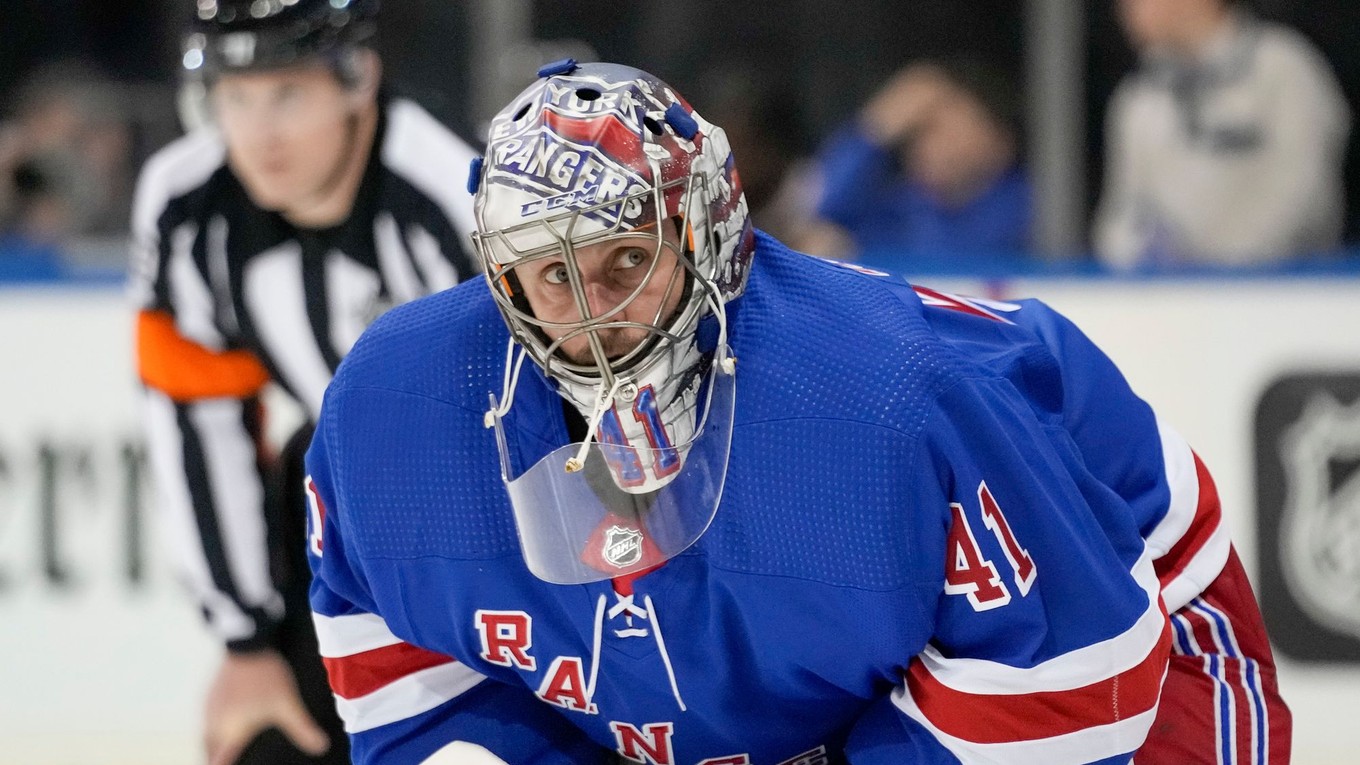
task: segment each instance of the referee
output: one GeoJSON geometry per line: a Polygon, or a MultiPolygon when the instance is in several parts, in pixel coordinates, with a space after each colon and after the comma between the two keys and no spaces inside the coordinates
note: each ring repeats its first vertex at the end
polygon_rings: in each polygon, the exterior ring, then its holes
{"type": "Polygon", "coordinates": [[[474,151],[414,103],[389,96],[381,84],[381,61],[366,43],[373,31],[378,0],[195,0],[182,58],[189,83],[204,92],[210,122],[164,148],[148,161],[139,179],[133,216],[132,291],[137,304],[137,351],[153,465],[175,561],[210,627],[227,648],[204,709],[204,741],[210,765],[349,763],[348,746],[320,660],[308,608],[302,459],[312,432],[306,425],[277,456],[263,442],[262,388],[272,381],[292,396],[314,421],[331,375],[364,328],[386,308],[451,286],[475,272],[466,244],[473,225],[470,198],[461,187],[474,151]]]}

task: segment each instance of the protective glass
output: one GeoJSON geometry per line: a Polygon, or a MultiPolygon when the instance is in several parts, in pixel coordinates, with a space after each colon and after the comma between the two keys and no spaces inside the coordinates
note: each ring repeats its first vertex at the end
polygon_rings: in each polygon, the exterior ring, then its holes
{"type": "MultiPolygon", "coordinates": [[[[713,520],[722,495],[731,444],[735,397],[735,370],[724,348],[719,350],[703,382],[696,381],[700,410],[692,439],[682,444],[655,444],[648,450],[613,442],[608,424],[602,425],[599,442],[589,443],[584,461],[580,460],[582,444],[570,444],[556,449],[520,475],[512,476],[505,436],[499,417],[495,421],[502,471],[515,516],[524,558],[531,572],[544,581],[565,585],[593,582],[648,570],[683,552],[701,536],[713,520]],[[628,483],[645,478],[643,471],[673,471],[673,477],[659,489],[645,493],[629,492],[628,483]]],[[[634,396],[631,411],[610,410],[605,419],[633,416],[643,421],[657,415],[641,394],[634,396]]]]}

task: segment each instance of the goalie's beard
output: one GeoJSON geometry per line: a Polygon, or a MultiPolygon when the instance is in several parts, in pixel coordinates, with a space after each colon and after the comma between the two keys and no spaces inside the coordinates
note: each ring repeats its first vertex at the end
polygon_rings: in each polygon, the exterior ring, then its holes
{"type": "MultiPolygon", "coordinates": [[[[599,338],[601,346],[607,359],[613,362],[626,356],[641,344],[658,341],[659,337],[655,332],[635,327],[613,327],[593,332],[599,338]]],[[[568,361],[579,366],[595,366],[595,358],[589,345],[584,345],[576,354],[559,349],[558,354],[568,361]]],[[[640,356],[646,356],[645,352],[640,356]]],[[[673,314],[670,321],[674,319],[673,314]]]]}

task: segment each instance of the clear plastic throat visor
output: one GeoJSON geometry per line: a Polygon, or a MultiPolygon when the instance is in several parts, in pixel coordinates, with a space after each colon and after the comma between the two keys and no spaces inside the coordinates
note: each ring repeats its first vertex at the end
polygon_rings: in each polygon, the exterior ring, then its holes
{"type": "Polygon", "coordinates": [[[590,443],[581,469],[570,471],[567,464],[581,456],[581,443],[567,444],[551,452],[518,477],[512,477],[504,429],[498,416],[494,421],[502,472],[514,513],[524,559],[532,574],[549,583],[572,584],[594,582],[647,571],[682,553],[699,539],[713,520],[722,494],[730,454],[735,398],[735,361],[720,347],[699,394],[702,405],[691,441],[650,450],[595,442],[590,443]],[[672,469],[675,475],[661,488],[643,495],[620,488],[619,479],[633,469],[672,469]]]}

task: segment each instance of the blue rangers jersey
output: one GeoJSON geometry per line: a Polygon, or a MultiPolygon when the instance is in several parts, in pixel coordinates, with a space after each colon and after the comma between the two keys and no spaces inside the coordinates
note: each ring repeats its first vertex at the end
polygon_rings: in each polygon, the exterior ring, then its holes
{"type": "MultiPolygon", "coordinates": [[[[329,390],[308,460],[313,610],[322,651],[357,763],[417,763],[453,739],[480,743],[510,763],[591,763],[614,756],[652,765],[813,765],[818,763],[1127,762],[1149,732],[1171,646],[1166,613],[1192,598],[1221,571],[1228,547],[1210,482],[1189,448],[1134,395],[1110,361],[1062,317],[1038,302],[981,304],[795,253],[760,234],[747,293],[727,307],[737,370],[737,401],[727,482],[713,525],[689,550],[643,576],[577,585],[550,584],[533,577],[522,560],[492,431],[482,427],[488,394],[501,386],[507,331],[484,285],[466,285],[395,309],[371,327],[344,362],[329,390]]],[[[560,397],[539,370],[524,370],[505,428],[517,472],[569,440],[560,397]]]]}

